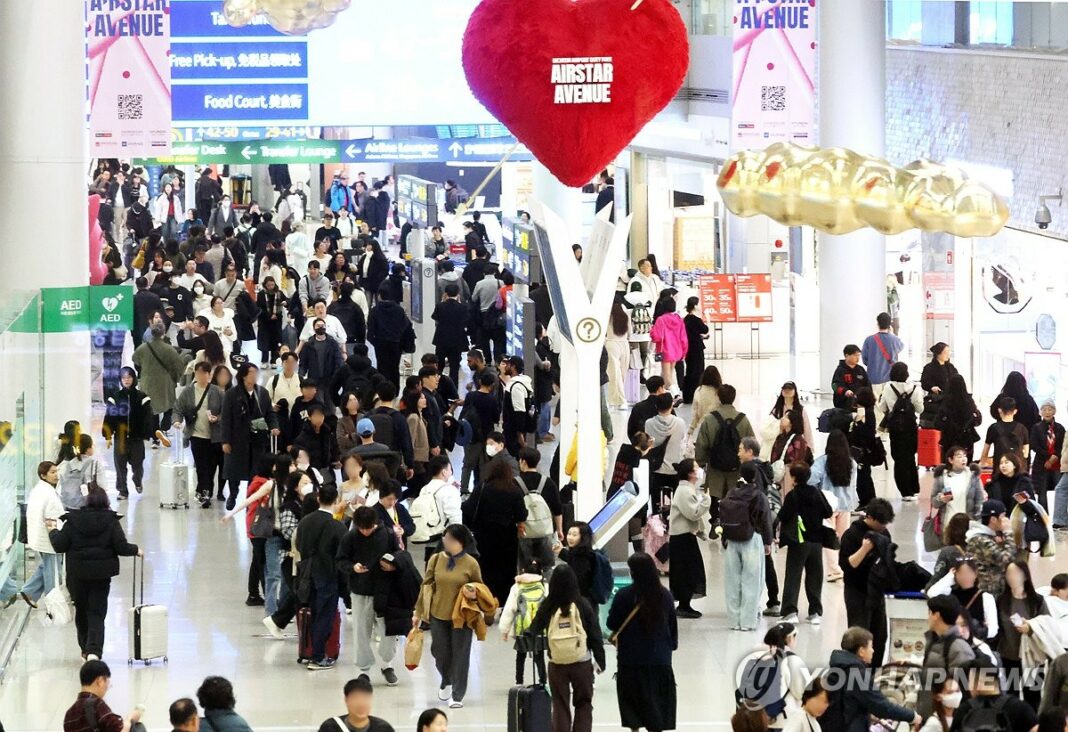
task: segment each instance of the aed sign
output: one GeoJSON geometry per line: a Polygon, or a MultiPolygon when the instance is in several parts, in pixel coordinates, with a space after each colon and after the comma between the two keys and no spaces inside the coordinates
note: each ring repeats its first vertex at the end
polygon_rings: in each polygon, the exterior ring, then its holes
{"type": "Polygon", "coordinates": [[[133,324],[133,295],[130,287],[121,285],[65,288],[43,288],[41,292],[42,313],[41,324],[42,332],[57,333],[85,330],[128,330],[133,324]]]}

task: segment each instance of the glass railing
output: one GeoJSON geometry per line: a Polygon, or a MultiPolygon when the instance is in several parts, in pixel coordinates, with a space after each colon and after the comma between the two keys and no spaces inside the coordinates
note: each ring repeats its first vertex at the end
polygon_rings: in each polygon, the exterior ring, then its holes
{"type": "Polygon", "coordinates": [[[37,465],[45,458],[49,441],[42,433],[43,405],[44,337],[41,329],[39,292],[8,293],[0,298],[0,361],[3,365],[3,375],[0,379],[0,681],[29,617],[29,608],[18,592],[38,560],[34,553],[28,552],[20,539],[25,537],[23,510],[27,493],[36,482],[37,465]]]}

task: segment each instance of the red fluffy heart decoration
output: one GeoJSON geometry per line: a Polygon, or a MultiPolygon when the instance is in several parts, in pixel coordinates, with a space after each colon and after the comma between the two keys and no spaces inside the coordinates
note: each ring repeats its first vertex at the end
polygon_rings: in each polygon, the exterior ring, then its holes
{"type": "Polygon", "coordinates": [[[561,182],[574,187],[585,185],[623,150],[644,126],[673,99],[683,83],[690,61],[686,26],[670,0],[644,0],[632,11],[633,0],[484,0],[476,7],[464,34],[462,56],[466,78],[477,99],[524,144],[561,182]]]}

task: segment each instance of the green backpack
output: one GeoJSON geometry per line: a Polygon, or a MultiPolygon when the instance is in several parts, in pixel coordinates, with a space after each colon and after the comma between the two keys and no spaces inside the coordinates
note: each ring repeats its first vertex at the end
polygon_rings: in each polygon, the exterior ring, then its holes
{"type": "Polygon", "coordinates": [[[514,634],[517,638],[528,631],[538,610],[546,595],[545,585],[540,581],[519,584],[517,609],[513,624],[514,634]]]}

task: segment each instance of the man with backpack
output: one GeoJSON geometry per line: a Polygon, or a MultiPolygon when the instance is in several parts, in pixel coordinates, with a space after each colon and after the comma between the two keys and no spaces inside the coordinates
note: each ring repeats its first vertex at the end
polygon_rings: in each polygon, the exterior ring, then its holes
{"type": "Polygon", "coordinates": [[[507,356],[501,362],[501,375],[504,382],[504,403],[502,411],[502,422],[506,448],[512,456],[518,458],[520,449],[526,446],[528,435],[535,432],[537,425],[537,406],[535,402],[532,379],[524,373],[524,360],[518,356],[507,356]]]}
{"type": "MultiPolygon", "coordinates": [[[[756,469],[756,485],[759,491],[763,493],[768,501],[773,533],[777,530],[779,512],[782,506],[782,496],[778,487],[775,483],[771,465],[759,458],[760,446],[755,437],[746,437],[741,440],[738,451],[740,465],[753,464],[756,469]]],[[[781,609],[779,598],[779,584],[772,554],[765,555],[765,583],[768,594],[767,606],[763,614],[767,617],[781,617],[781,609]]]]}
{"type": "Polygon", "coordinates": [[[891,367],[889,381],[876,407],[876,415],[881,417],[880,428],[889,431],[891,456],[894,464],[894,480],[904,502],[915,501],[919,492],[919,483],[916,459],[918,441],[917,418],[923,410],[923,396],[920,387],[908,384],[909,375],[907,364],[898,362],[891,367]]]}
{"type": "Polygon", "coordinates": [[[875,687],[871,664],[875,652],[872,633],[866,629],[854,626],[849,628],[843,636],[840,649],[834,650],[831,655],[828,670],[825,675],[825,686],[835,689],[831,694],[828,709],[820,718],[820,727],[839,732],[866,732],[869,728],[870,717],[906,722],[910,722],[915,726],[922,722],[922,717],[913,711],[890,702],[884,694],[875,687]]]}
{"type": "Polygon", "coordinates": [[[839,562],[843,573],[844,595],[848,624],[871,630],[874,641],[874,652],[869,662],[876,668],[881,666],[887,638],[887,625],[885,595],[881,592],[873,592],[870,577],[877,564],[884,562],[891,553],[887,549],[890,544],[890,535],[887,528],[895,519],[894,509],[889,502],[881,498],[875,498],[864,509],[864,516],[855,520],[840,537],[839,562]]]}
{"type": "Polygon", "coordinates": [[[884,312],[877,315],[877,323],[878,331],[865,339],[862,345],[861,352],[862,359],[868,375],[870,385],[877,399],[880,397],[886,384],[892,380],[890,373],[891,368],[897,361],[900,354],[904,348],[904,342],[891,331],[891,316],[884,312]]]}
{"type": "Polygon", "coordinates": [[[440,539],[446,528],[453,524],[462,523],[461,498],[459,488],[453,479],[453,468],[448,455],[432,456],[427,465],[427,474],[432,477],[409,506],[409,513],[416,528],[410,538],[411,543],[424,545],[425,551],[424,562],[428,562],[431,556],[440,550],[440,539]]]}
{"type": "Polygon", "coordinates": [[[752,461],[741,466],[740,477],[720,502],[719,516],[721,533],[726,551],[724,583],[728,616],[732,630],[755,631],[759,618],[758,603],[764,579],[765,556],[770,556],[773,539],[771,516],[766,494],[758,486],[758,469],[752,461]]]}
{"type": "Polygon", "coordinates": [[[755,433],[747,417],[733,406],[736,396],[736,388],[726,383],[718,389],[721,405],[704,418],[695,441],[695,460],[706,469],[706,487],[712,500],[710,512],[711,521],[714,526],[718,521],[720,499],[738,482],[740,463],[737,453],[743,437],[754,437],[755,433]]]}
{"type": "Polygon", "coordinates": [[[551,545],[556,541],[563,542],[563,508],[557,484],[548,476],[538,472],[541,453],[535,447],[524,447],[519,452],[518,459],[519,471],[516,480],[524,494],[524,501],[528,514],[525,524],[525,532],[519,539],[519,566],[525,566],[532,558],[548,571],[556,564],[551,545]]]}
{"type": "Polygon", "coordinates": [[[1001,685],[1000,670],[995,663],[984,654],[978,654],[964,666],[968,681],[968,698],[964,699],[954,715],[950,732],[1036,732],[1038,728],[1038,717],[1034,709],[1018,697],[1004,692],[1001,685]]]}
{"type": "Polygon", "coordinates": [[[375,427],[375,441],[389,446],[391,450],[400,454],[407,469],[407,478],[411,478],[414,461],[413,443],[407,421],[404,415],[394,408],[393,403],[397,396],[397,387],[389,380],[380,382],[377,388],[378,403],[367,417],[375,427]]]}
{"type": "Polygon", "coordinates": [[[398,680],[392,666],[398,645],[398,638],[386,634],[383,619],[377,618],[374,606],[376,591],[376,580],[381,581],[378,571],[380,561],[385,554],[401,551],[395,533],[381,525],[376,509],[362,505],[354,513],[351,530],[341,539],[336,556],[338,572],[347,577],[352,598],[353,612],[352,620],[355,654],[354,662],[361,673],[368,673],[375,661],[375,651],[372,646],[373,638],[379,637],[377,654],[383,676],[388,686],[395,686],[398,680]]]}
{"type": "Polygon", "coordinates": [[[953,677],[956,670],[961,669],[976,656],[971,644],[961,636],[956,624],[962,608],[959,600],[954,595],[938,595],[927,600],[928,618],[928,630],[925,634],[925,646],[921,674],[921,684],[917,699],[917,712],[925,717],[932,713],[932,690],[947,678],[953,677]]]}

